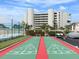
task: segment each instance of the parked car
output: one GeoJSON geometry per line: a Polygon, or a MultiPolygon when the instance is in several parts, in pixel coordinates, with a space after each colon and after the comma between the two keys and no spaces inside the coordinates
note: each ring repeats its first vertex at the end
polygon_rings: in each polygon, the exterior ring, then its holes
{"type": "Polygon", "coordinates": [[[58,38],[64,38],[64,33],[63,32],[59,32],[58,34],[57,32],[55,36],[58,38]]]}
{"type": "Polygon", "coordinates": [[[67,37],[74,38],[79,38],[79,33],[77,32],[71,32],[67,34],[67,37]]]}
{"type": "Polygon", "coordinates": [[[70,43],[75,46],[78,46],[79,48],[79,33],[77,32],[71,32],[67,34],[66,41],[70,43]]]}

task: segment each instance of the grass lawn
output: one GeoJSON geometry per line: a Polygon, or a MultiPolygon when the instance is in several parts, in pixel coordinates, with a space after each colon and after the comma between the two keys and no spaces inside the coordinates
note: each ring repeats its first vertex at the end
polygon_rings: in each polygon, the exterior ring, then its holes
{"type": "Polygon", "coordinates": [[[29,37],[30,36],[25,36],[17,38],[14,39],[1,42],[0,43],[0,49],[2,49],[11,45],[20,41],[25,39],[29,37]]]}

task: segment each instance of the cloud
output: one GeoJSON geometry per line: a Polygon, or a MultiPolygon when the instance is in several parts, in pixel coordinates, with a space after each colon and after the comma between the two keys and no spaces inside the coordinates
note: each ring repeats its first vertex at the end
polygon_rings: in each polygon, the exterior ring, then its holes
{"type": "Polygon", "coordinates": [[[11,8],[3,7],[0,6],[0,14],[11,15],[17,15],[25,13],[22,11],[25,11],[25,9],[16,7],[11,8]]]}
{"type": "Polygon", "coordinates": [[[10,23],[12,18],[13,18],[14,22],[15,23],[21,20],[23,20],[24,16],[25,14],[26,16],[26,9],[22,8],[15,7],[11,9],[6,7],[3,7],[3,9],[0,5],[0,23],[10,23]]]}
{"type": "Polygon", "coordinates": [[[47,7],[50,6],[58,4],[68,3],[73,2],[78,0],[5,0],[5,3],[12,5],[22,6],[27,7],[32,7],[36,5],[38,5],[42,7],[43,5],[44,7],[47,6],[47,7]]]}
{"type": "Polygon", "coordinates": [[[7,23],[11,23],[11,21],[9,17],[7,16],[0,16],[0,24],[1,24],[5,23],[3,24],[7,23]]]}
{"type": "Polygon", "coordinates": [[[37,4],[42,5],[40,4],[47,6],[49,6],[59,4],[72,2],[77,1],[75,0],[17,0],[20,1],[27,2],[33,4],[37,4]]]}
{"type": "Polygon", "coordinates": [[[27,2],[34,3],[45,3],[46,4],[48,3],[51,4],[49,3],[54,4],[66,3],[76,1],[74,0],[36,0],[30,1],[32,0],[26,0],[27,2]]]}
{"type": "Polygon", "coordinates": [[[59,9],[61,10],[65,10],[67,8],[63,6],[60,6],[59,9]]]}
{"type": "Polygon", "coordinates": [[[34,9],[34,13],[46,13],[48,11],[46,10],[42,10],[34,9]]]}
{"type": "Polygon", "coordinates": [[[0,5],[5,5],[6,7],[6,4],[8,8],[8,6],[21,7],[31,7],[33,5],[30,3],[26,2],[26,0],[23,1],[19,0],[2,0],[4,1],[0,2],[0,5]]]}
{"type": "MultiPolygon", "coordinates": [[[[0,19],[2,20],[2,19],[10,19],[11,15],[13,18],[13,19],[18,21],[23,19],[24,17],[25,15],[26,17],[26,9],[30,7],[36,8],[33,10],[37,11],[34,13],[43,13],[47,12],[48,7],[51,7],[51,9],[54,5],[54,8],[58,9],[59,6],[59,9],[65,9],[63,10],[67,9],[65,10],[69,9],[71,9],[67,11],[71,12],[72,11],[73,14],[73,11],[72,10],[76,9],[77,9],[77,13],[79,10],[79,6],[76,7],[76,6],[73,7],[72,5],[71,8],[69,6],[65,6],[62,4],[71,3],[76,1],[78,0],[2,0],[2,3],[0,0],[0,17],[4,17],[0,19]],[[57,6],[56,7],[56,5],[57,5],[57,6]]],[[[76,18],[75,14],[74,13],[73,18],[76,18]]],[[[8,21],[6,20],[6,21],[4,20],[6,22],[8,21]]],[[[1,20],[0,22],[2,22],[1,20]]],[[[77,16],[78,16],[78,15],[77,14],[77,16]]],[[[15,22],[16,22],[16,21],[15,20],[15,22]]]]}

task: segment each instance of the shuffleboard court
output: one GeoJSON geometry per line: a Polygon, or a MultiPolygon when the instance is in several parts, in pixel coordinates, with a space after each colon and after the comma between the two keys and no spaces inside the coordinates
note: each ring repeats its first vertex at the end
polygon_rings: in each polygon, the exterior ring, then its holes
{"type": "Polygon", "coordinates": [[[46,46],[46,47],[48,54],[49,59],[79,59],[79,55],[75,53],[75,52],[64,46],[59,42],[55,40],[50,37],[44,37],[45,42],[46,46]]]}
{"type": "Polygon", "coordinates": [[[33,37],[32,39],[27,42],[26,42],[18,47],[14,49],[2,57],[0,59],[35,59],[36,57],[37,52],[39,43],[40,37],[33,37]]]}
{"type": "Polygon", "coordinates": [[[40,40],[38,51],[36,58],[37,59],[48,59],[48,55],[46,49],[46,47],[44,41],[44,37],[42,36],[40,40]]]}

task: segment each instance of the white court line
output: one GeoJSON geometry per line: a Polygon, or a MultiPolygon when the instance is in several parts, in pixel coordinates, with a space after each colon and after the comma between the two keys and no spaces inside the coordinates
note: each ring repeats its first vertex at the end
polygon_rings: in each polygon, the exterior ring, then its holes
{"type": "Polygon", "coordinates": [[[37,49],[35,45],[37,45],[35,44],[35,40],[37,40],[38,37],[36,39],[34,39],[34,37],[32,39],[34,40],[32,42],[33,42],[33,44],[24,45],[15,49],[15,50],[9,53],[10,55],[21,55],[24,54],[25,56],[26,54],[37,54],[37,49]],[[15,51],[16,50],[16,51],[15,51]]]}
{"type": "Polygon", "coordinates": [[[8,54],[12,55],[16,55],[29,54],[36,54],[37,52],[37,50],[33,44],[30,44],[26,47],[19,47],[23,50],[19,50],[19,49],[18,47],[16,51],[12,51],[8,54]]]}
{"type": "Polygon", "coordinates": [[[47,49],[48,54],[76,54],[76,53],[72,52],[72,50],[68,50],[68,49],[66,49],[65,47],[62,47],[60,45],[56,45],[56,44],[53,45],[53,44],[49,46],[49,48],[47,49]],[[63,48],[63,50],[61,48],[63,48]],[[53,51],[51,51],[52,49],[53,51]],[[54,50],[53,50],[54,49],[54,50]],[[65,49],[65,50],[64,49],[65,49]]]}

